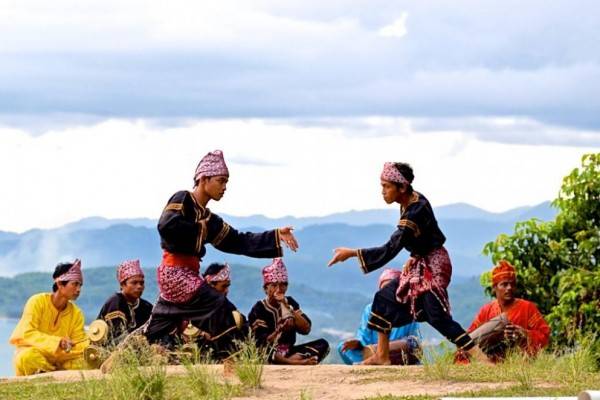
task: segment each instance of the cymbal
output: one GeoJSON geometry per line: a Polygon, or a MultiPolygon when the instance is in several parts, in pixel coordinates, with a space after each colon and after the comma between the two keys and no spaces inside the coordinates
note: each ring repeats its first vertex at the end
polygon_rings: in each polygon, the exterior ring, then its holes
{"type": "Polygon", "coordinates": [[[99,319],[92,322],[89,326],[89,331],[88,335],[92,343],[97,343],[102,342],[107,339],[109,329],[107,323],[103,320],[99,319]]]}

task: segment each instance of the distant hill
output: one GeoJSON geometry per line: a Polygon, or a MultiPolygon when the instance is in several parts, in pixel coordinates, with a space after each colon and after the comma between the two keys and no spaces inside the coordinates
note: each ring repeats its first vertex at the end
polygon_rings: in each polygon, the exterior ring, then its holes
{"type": "MultiPolygon", "coordinates": [[[[0,231],[0,276],[9,276],[30,271],[50,271],[57,262],[78,257],[83,259],[85,268],[106,265],[115,265],[126,259],[139,258],[145,267],[154,267],[160,262],[161,254],[155,221],[148,219],[127,219],[111,220],[93,216],[57,229],[46,230],[34,229],[21,234],[0,231]]],[[[353,211],[316,218],[290,218],[270,219],[263,216],[242,217],[222,216],[240,231],[252,226],[254,231],[293,223],[302,249],[296,254],[286,254],[286,262],[291,266],[290,275],[299,282],[326,290],[338,287],[341,281],[347,289],[362,292],[369,292],[376,282],[377,274],[363,276],[354,260],[329,269],[324,266],[332,254],[332,249],[338,246],[368,247],[378,245],[386,241],[393,230],[398,217],[398,210],[383,210],[353,211]]],[[[446,245],[452,255],[455,278],[477,275],[489,267],[489,261],[480,254],[484,243],[494,239],[499,233],[512,231],[515,222],[534,216],[543,219],[551,219],[555,212],[547,202],[534,207],[523,207],[500,214],[490,213],[466,204],[458,204],[440,207],[435,210],[440,224],[448,239],[446,245]]],[[[230,255],[216,251],[210,245],[203,263],[226,260],[234,263],[260,266],[268,261],[230,255]]],[[[389,265],[400,267],[408,255],[403,252],[389,265]]]]}
{"type": "MultiPolygon", "coordinates": [[[[278,218],[271,218],[261,215],[254,215],[241,217],[224,214],[219,214],[233,226],[242,228],[255,227],[269,229],[276,226],[291,225],[298,229],[313,225],[334,224],[338,223],[359,226],[379,224],[386,225],[394,225],[399,215],[399,210],[397,206],[389,209],[364,210],[360,211],[355,210],[327,215],[320,217],[303,217],[299,218],[290,216],[278,218]]],[[[556,210],[551,207],[550,202],[545,202],[535,206],[520,207],[501,213],[493,213],[465,203],[458,203],[436,207],[435,211],[437,219],[464,220],[481,220],[493,222],[513,222],[534,217],[544,220],[551,220],[556,214],[556,210]]],[[[66,225],[57,229],[71,231],[97,229],[104,229],[114,225],[124,224],[137,227],[156,228],[157,219],[138,218],[126,219],[109,219],[101,217],[89,217],[66,225]]],[[[2,234],[11,235],[18,235],[13,233],[0,231],[0,240],[4,239],[2,234]]]]}

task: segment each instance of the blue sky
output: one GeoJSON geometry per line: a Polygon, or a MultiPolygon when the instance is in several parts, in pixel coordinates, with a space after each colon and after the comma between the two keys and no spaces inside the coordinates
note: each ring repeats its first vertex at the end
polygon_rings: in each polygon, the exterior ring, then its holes
{"type": "Polygon", "coordinates": [[[462,201],[495,211],[554,198],[563,176],[577,165],[582,154],[600,150],[600,5],[593,1],[443,1],[300,1],[242,1],[100,2],[52,1],[0,2],[0,160],[2,179],[10,194],[2,199],[4,206],[28,217],[4,217],[0,231],[55,226],[90,214],[112,217],[154,217],[172,190],[186,188],[198,158],[213,148],[222,148],[239,174],[219,208],[231,214],[320,215],[337,211],[383,207],[375,184],[381,163],[390,159],[410,161],[417,169],[416,183],[436,205],[462,201]],[[114,200],[124,193],[133,203],[114,200]]]}

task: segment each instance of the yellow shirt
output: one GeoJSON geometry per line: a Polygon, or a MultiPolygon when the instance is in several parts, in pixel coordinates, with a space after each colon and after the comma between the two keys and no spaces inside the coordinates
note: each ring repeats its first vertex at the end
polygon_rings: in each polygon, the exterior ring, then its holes
{"type": "Polygon", "coordinates": [[[61,362],[80,357],[88,345],[88,341],[84,329],[84,316],[80,308],[70,301],[64,310],[60,311],[56,309],[51,300],[51,293],[39,293],[29,298],[24,308],[23,315],[14,330],[9,340],[11,344],[17,346],[17,350],[22,350],[26,348],[35,348],[42,352],[50,361],[61,362]],[[59,347],[60,340],[65,337],[71,338],[74,344],[70,352],[66,352],[59,347]]]}

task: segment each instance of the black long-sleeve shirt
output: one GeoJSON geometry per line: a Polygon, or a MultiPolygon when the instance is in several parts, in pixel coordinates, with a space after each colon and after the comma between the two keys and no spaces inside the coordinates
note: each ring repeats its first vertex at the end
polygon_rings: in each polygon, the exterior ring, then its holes
{"type": "Polygon", "coordinates": [[[366,273],[373,271],[385,265],[395,257],[405,247],[412,255],[424,257],[434,249],[442,247],[446,239],[439,227],[431,206],[428,200],[421,193],[413,192],[410,202],[405,209],[401,210],[401,216],[396,230],[384,245],[376,247],[358,249],[357,254],[362,270],[366,273]]]}
{"type": "Polygon", "coordinates": [[[239,232],[225,222],[218,215],[211,213],[209,209],[203,207],[196,202],[189,191],[179,191],[171,197],[163,211],[158,223],[158,229],[161,240],[161,247],[168,252],[177,254],[192,255],[202,258],[206,254],[205,243],[211,243],[215,248],[228,253],[239,254],[257,258],[267,258],[280,257],[282,253],[279,240],[279,234],[277,229],[260,233],[244,232],[239,232]]]}

